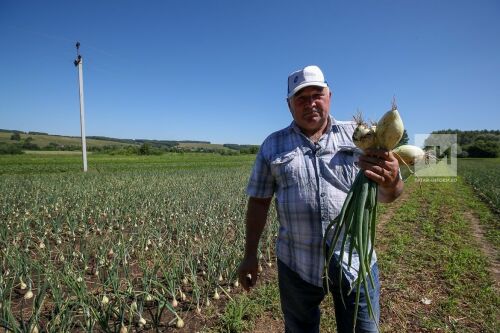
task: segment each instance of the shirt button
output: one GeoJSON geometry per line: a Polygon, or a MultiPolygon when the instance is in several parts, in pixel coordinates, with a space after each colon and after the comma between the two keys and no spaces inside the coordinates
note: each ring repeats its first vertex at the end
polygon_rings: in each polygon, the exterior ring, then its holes
{"type": "Polygon", "coordinates": [[[323,197],[327,194],[323,192],[323,193],[320,194],[321,197],[323,197]]]}

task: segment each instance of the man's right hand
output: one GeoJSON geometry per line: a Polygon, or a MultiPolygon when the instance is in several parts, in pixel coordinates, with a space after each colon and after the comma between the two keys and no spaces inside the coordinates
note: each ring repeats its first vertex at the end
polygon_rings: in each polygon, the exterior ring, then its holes
{"type": "Polygon", "coordinates": [[[243,288],[247,291],[254,286],[257,280],[258,268],[258,261],[257,256],[259,240],[264,229],[272,197],[266,198],[260,198],[250,197],[248,201],[248,205],[246,217],[245,255],[238,269],[238,278],[243,288]]]}
{"type": "Polygon", "coordinates": [[[241,263],[238,269],[238,275],[239,281],[242,286],[247,292],[250,288],[254,286],[257,280],[258,268],[258,260],[256,256],[251,256],[249,257],[245,257],[241,263]],[[251,277],[247,276],[250,275],[251,277]]]}

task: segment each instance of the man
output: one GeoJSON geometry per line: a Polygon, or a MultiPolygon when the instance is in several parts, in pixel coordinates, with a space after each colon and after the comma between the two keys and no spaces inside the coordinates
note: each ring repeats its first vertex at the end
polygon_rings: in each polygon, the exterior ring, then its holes
{"type": "MultiPolygon", "coordinates": [[[[286,332],[319,332],[320,311],[319,305],[325,295],[323,272],[324,258],[322,250],[322,239],[326,227],[339,213],[345,198],[360,167],[364,170],[366,176],[378,183],[378,197],[380,202],[391,202],[399,196],[403,189],[403,184],[398,175],[399,165],[391,152],[372,150],[360,155],[351,138],[356,124],[351,121],[339,121],[330,116],[330,103],[331,93],[321,70],[316,66],[308,66],[289,75],[287,103],[293,118],[291,125],[270,135],[261,146],[248,184],[247,193],[249,197],[246,219],[246,235],[245,256],[238,269],[239,279],[243,287],[247,290],[256,284],[258,267],[257,251],[259,240],[266,222],[271,200],[274,195],[280,225],[276,248],[281,305],[284,316],[286,332]]],[[[357,277],[358,261],[357,254],[353,255],[351,267],[343,259],[341,269],[339,264],[340,252],[337,248],[329,269],[330,287],[334,300],[338,332],[352,332],[356,291],[348,293],[357,277]],[[338,281],[339,269],[343,271],[342,281],[338,281]],[[342,304],[341,288],[346,305],[342,304]]],[[[356,332],[376,332],[376,324],[369,315],[365,299],[369,296],[378,322],[379,316],[379,293],[378,270],[375,255],[370,266],[376,287],[367,295],[361,290],[356,332]]]]}

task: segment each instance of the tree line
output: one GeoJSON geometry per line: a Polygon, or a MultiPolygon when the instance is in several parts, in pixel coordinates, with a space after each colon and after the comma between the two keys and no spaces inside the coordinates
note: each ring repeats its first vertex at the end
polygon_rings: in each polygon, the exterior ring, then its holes
{"type": "Polygon", "coordinates": [[[463,131],[456,129],[448,129],[444,130],[433,131],[432,134],[456,134],[457,136],[458,151],[457,153],[458,157],[496,158],[500,156],[500,130],[485,130],[463,131]]]}

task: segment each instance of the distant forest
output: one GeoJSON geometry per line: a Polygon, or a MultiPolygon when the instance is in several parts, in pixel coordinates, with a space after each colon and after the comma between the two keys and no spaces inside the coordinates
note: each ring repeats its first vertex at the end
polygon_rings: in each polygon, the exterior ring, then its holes
{"type": "Polygon", "coordinates": [[[432,134],[457,134],[458,152],[458,157],[482,157],[491,158],[500,156],[500,130],[487,130],[463,131],[456,129],[448,129],[446,130],[433,131],[432,134]]]}

